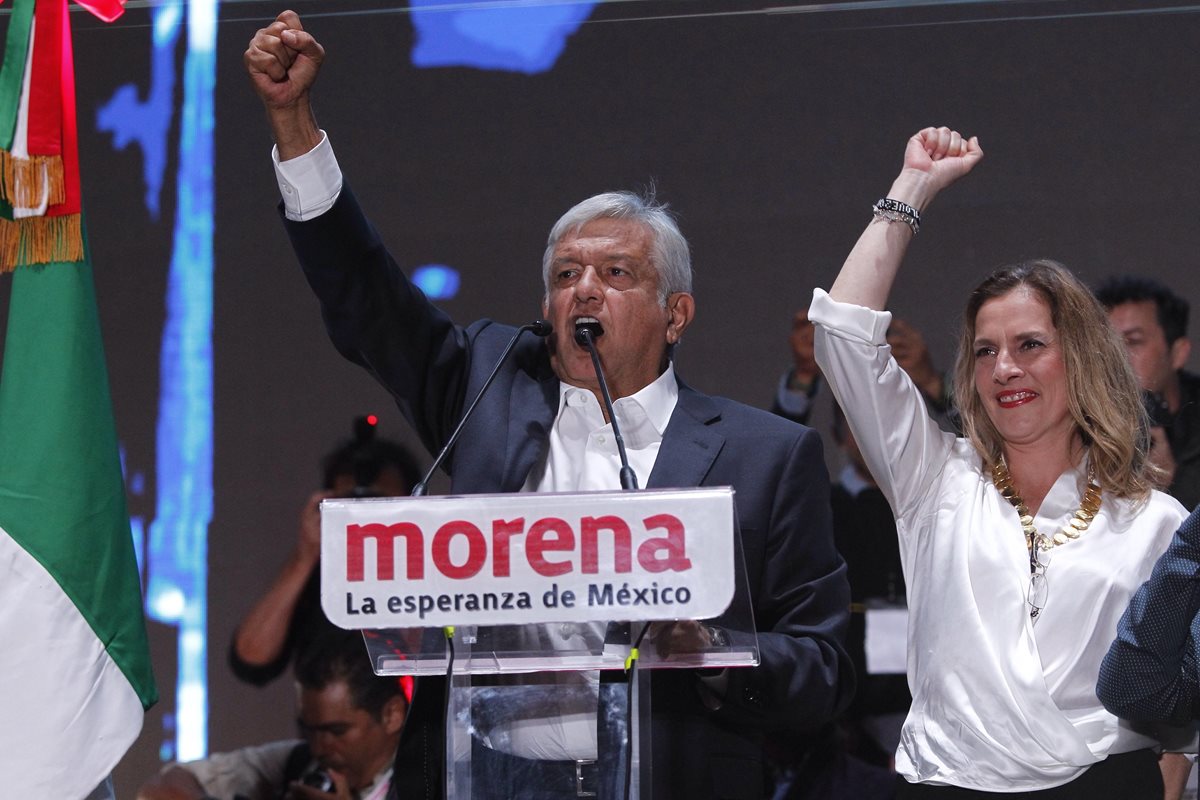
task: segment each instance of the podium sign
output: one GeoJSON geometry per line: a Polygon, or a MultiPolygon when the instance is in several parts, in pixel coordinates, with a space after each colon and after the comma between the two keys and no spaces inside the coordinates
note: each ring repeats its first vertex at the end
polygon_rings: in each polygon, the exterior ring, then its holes
{"type": "Polygon", "coordinates": [[[724,488],[663,491],[511,494],[379,499],[338,499],[322,501],[322,606],[329,619],[345,629],[369,629],[627,620],[707,619],[718,616],[730,605],[735,586],[734,491],[724,488]]]}

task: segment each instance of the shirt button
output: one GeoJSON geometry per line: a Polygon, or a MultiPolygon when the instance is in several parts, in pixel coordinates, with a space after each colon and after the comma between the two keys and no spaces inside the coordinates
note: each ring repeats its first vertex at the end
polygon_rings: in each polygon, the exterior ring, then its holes
{"type": "Polygon", "coordinates": [[[597,437],[597,441],[601,444],[605,444],[606,442],[606,437],[603,435],[598,435],[597,437]]]}

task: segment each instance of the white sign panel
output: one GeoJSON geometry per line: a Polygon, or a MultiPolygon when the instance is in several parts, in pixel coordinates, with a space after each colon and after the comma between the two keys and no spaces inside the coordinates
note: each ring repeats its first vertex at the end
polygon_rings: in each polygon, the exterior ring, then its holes
{"type": "Polygon", "coordinates": [[[865,652],[867,671],[870,675],[901,674],[906,673],[908,613],[907,607],[893,607],[868,608],[866,614],[865,652]]]}
{"type": "Polygon", "coordinates": [[[496,625],[617,620],[705,619],[720,615],[730,603],[734,591],[733,489],[725,487],[716,489],[558,494],[517,494],[323,501],[322,505],[322,605],[328,618],[343,628],[436,627],[473,624],[496,625]]]}

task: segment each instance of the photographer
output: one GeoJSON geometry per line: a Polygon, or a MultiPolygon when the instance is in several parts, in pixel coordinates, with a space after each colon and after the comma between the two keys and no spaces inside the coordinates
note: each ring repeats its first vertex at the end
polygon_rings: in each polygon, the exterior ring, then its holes
{"type": "Polygon", "coordinates": [[[409,705],[398,679],[374,675],[359,633],[329,628],[314,639],[296,661],[297,719],[303,739],[273,742],[214,755],[204,760],[171,765],[141,787],[136,800],[321,800],[393,800],[399,796],[392,766],[409,705]]]}
{"type": "Polygon", "coordinates": [[[420,476],[414,458],[400,444],[378,437],[374,417],[356,417],[353,437],[322,458],[323,489],[309,496],[300,514],[299,533],[293,550],[266,592],[257,599],[236,630],[229,649],[229,661],[232,672],[240,680],[258,686],[265,685],[285,672],[294,655],[297,659],[318,632],[332,627],[320,607],[319,581],[320,527],[319,505],[326,498],[406,496],[420,476]]]}

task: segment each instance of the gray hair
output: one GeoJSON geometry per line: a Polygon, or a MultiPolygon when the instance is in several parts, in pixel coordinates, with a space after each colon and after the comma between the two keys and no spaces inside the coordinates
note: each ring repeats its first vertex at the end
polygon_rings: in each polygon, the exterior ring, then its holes
{"type": "Polygon", "coordinates": [[[548,296],[555,248],[564,236],[576,234],[589,222],[603,218],[626,219],[641,223],[648,229],[652,237],[651,254],[652,263],[658,274],[658,298],[664,306],[669,296],[679,292],[691,293],[692,287],[692,271],[689,247],[674,218],[665,204],[658,203],[651,192],[644,197],[629,191],[618,191],[599,194],[582,201],[567,211],[551,229],[543,259],[543,276],[545,289],[548,296]]]}

